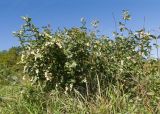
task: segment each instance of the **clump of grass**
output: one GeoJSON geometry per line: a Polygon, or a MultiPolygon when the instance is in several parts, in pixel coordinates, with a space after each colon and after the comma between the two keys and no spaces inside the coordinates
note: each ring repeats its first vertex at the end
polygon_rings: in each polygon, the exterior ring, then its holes
{"type": "MultiPolygon", "coordinates": [[[[61,114],[65,113],[74,114],[106,114],[116,114],[129,113],[133,114],[137,113],[146,114],[151,114],[158,113],[160,112],[159,105],[159,99],[155,100],[157,96],[152,93],[146,93],[145,90],[147,88],[143,88],[142,93],[136,93],[136,96],[132,97],[129,93],[125,94],[121,88],[122,87],[114,86],[110,86],[105,92],[104,90],[102,95],[102,92],[100,97],[99,93],[98,93],[91,97],[89,96],[84,96],[79,92],[75,90],[75,91],[69,94],[65,94],[62,92],[55,90],[52,91],[48,93],[43,92],[40,88],[26,87],[25,88],[21,93],[19,92],[20,88],[14,89],[17,87],[4,87],[5,89],[1,88],[1,96],[2,96],[0,105],[1,105],[0,113],[4,114],[20,114],[24,113],[33,114],[37,114],[41,113],[48,114],[61,114]],[[4,99],[3,96],[7,96],[4,99]]],[[[148,87],[150,86],[146,85],[144,86],[148,87]]]]}

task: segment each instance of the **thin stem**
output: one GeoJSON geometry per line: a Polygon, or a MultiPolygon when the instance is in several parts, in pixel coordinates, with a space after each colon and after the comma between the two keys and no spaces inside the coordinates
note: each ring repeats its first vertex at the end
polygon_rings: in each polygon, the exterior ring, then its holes
{"type": "Polygon", "coordinates": [[[116,19],[114,13],[112,13],[113,20],[115,25],[115,31],[117,35],[117,24],[116,19]]]}
{"type": "Polygon", "coordinates": [[[156,37],[156,46],[157,56],[157,60],[159,60],[159,55],[158,42],[158,37],[156,37]]]}

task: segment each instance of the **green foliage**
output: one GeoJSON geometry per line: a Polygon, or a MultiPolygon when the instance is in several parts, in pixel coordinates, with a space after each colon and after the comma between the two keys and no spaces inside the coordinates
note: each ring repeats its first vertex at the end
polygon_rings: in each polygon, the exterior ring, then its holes
{"type": "Polygon", "coordinates": [[[18,47],[14,47],[10,48],[8,51],[4,51],[0,52],[0,63],[7,66],[7,67],[11,67],[15,65],[18,61],[20,56],[19,57],[20,52],[20,48],[18,47]]]}
{"type": "Polygon", "coordinates": [[[18,77],[20,76],[18,76],[21,71],[21,65],[19,65],[17,64],[20,59],[20,50],[22,50],[18,47],[12,47],[14,48],[10,48],[8,51],[4,51],[0,52],[0,84],[7,84],[11,83],[13,84],[18,83],[18,77]]]}

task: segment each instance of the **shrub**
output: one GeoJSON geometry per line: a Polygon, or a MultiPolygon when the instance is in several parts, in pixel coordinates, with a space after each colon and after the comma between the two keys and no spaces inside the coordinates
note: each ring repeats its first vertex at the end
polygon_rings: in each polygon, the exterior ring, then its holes
{"type": "Polygon", "coordinates": [[[107,89],[109,84],[115,85],[119,84],[124,91],[126,92],[138,89],[136,85],[140,84],[141,79],[145,77],[146,73],[144,70],[144,66],[148,60],[152,48],[151,44],[151,40],[155,39],[156,37],[147,33],[144,29],[137,31],[133,31],[126,28],[125,24],[127,20],[130,20],[130,15],[125,11],[123,16],[124,22],[119,22],[119,32],[114,32],[115,37],[112,39],[104,35],[100,36],[97,35],[97,29],[98,21],[94,21],[92,24],[94,28],[91,32],[87,30],[84,19],[82,19],[82,27],[69,29],[59,30],[53,33],[49,27],[44,27],[43,30],[39,30],[32,22],[32,19],[28,17],[22,17],[25,23],[20,30],[14,34],[18,37],[23,48],[23,50],[21,58],[21,62],[24,66],[24,74],[30,76],[32,84],[41,85],[44,90],[49,91],[56,88],[61,89],[67,92],[74,90],[77,90],[83,93],[90,94],[97,92],[101,94],[103,93],[103,90],[107,89]]]}

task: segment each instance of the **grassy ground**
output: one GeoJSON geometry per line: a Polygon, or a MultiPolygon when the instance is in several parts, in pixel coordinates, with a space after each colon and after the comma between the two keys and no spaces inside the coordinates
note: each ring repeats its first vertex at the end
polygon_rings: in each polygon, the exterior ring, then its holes
{"type": "Polygon", "coordinates": [[[151,92],[150,95],[146,96],[138,95],[136,97],[132,97],[131,98],[129,94],[125,94],[117,87],[110,87],[106,92],[101,95],[98,94],[91,98],[87,97],[83,97],[78,91],[75,91],[74,94],[70,95],[66,94],[56,91],[56,90],[49,93],[43,93],[40,89],[36,88],[17,86],[2,86],[0,89],[0,113],[3,114],[156,114],[160,113],[159,105],[157,101],[156,103],[154,97],[151,92]]]}

